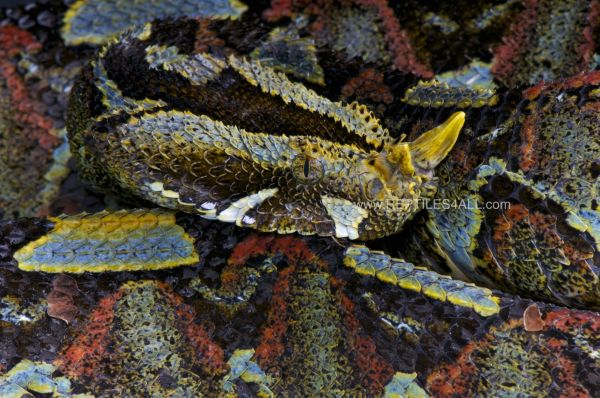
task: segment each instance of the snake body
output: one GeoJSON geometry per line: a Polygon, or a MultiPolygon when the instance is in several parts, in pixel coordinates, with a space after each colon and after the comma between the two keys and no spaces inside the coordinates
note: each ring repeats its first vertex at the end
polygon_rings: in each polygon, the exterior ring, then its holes
{"type": "MultiPolygon", "coordinates": [[[[264,231],[368,240],[398,233],[422,206],[427,208],[407,230],[408,238],[401,240],[400,254],[414,262],[486,285],[571,305],[598,307],[600,294],[597,269],[600,244],[597,161],[600,145],[592,127],[597,119],[595,86],[600,80],[594,73],[530,88],[524,92],[503,88],[471,88],[458,77],[442,77],[443,83],[420,83],[406,90],[402,106],[377,107],[377,100],[365,98],[372,108],[357,102],[332,101],[331,91],[320,86],[324,76],[333,79],[330,68],[324,68],[317,80],[307,70],[317,70],[317,66],[289,59],[289,54],[317,63],[309,40],[279,28],[255,42],[256,50],[240,49],[225,40],[198,41],[199,34],[209,37],[219,31],[254,29],[242,22],[220,23],[211,34],[197,20],[181,19],[150,22],[108,42],[84,72],[73,90],[68,122],[69,135],[81,175],[99,189],[173,209],[264,231]],[[426,109],[428,114],[415,121],[409,115],[426,109]],[[485,208],[486,204],[502,202],[505,208],[485,208]],[[578,156],[568,155],[569,148],[576,148],[578,156]],[[468,134],[458,134],[464,122],[468,134]],[[412,141],[397,139],[404,132],[412,141]]],[[[382,64],[388,80],[399,79],[382,64]]]]}
{"type": "MultiPolygon", "coordinates": [[[[600,145],[598,140],[600,73],[593,71],[572,75],[596,66],[598,1],[440,3],[349,0],[312,2],[241,3],[221,0],[204,1],[200,11],[192,0],[150,0],[142,13],[126,0],[79,0],[65,16],[63,35],[66,43],[105,43],[73,87],[67,128],[80,175],[100,191],[115,193],[133,206],[169,208],[109,210],[86,215],[99,207],[73,203],[68,215],[0,222],[0,286],[6,281],[9,295],[0,296],[0,324],[7,337],[0,344],[0,396],[22,396],[29,391],[70,395],[70,383],[97,396],[515,396],[592,396],[600,381],[598,313],[574,309],[599,309],[600,224],[598,201],[600,145]],[[295,232],[355,239],[386,237],[363,246],[289,234],[295,232]],[[196,17],[210,12],[215,18],[150,21],[155,15],[196,17]],[[48,316],[75,323],[44,325],[47,288],[48,316]],[[116,32],[134,20],[140,26],[116,37],[116,32]],[[256,234],[236,224],[279,234],[256,234]]],[[[32,65],[15,53],[2,63],[5,78],[10,65],[32,65]]],[[[1,27],[0,40],[11,31],[1,27]]]]}
{"type": "Polygon", "coordinates": [[[101,189],[117,189],[126,195],[142,198],[161,206],[260,230],[355,239],[371,239],[397,232],[419,207],[419,200],[433,198],[436,188],[433,170],[452,148],[464,121],[464,114],[458,111],[444,123],[410,143],[394,140],[378,118],[365,106],[355,102],[348,104],[331,100],[261,63],[232,53],[228,55],[193,51],[193,35],[188,32],[196,23],[190,20],[173,26],[167,23],[148,24],[122,36],[102,49],[74,90],[70,113],[70,139],[79,160],[79,168],[86,179],[101,189]],[[166,29],[177,29],[178,34],[165,35],[166,29]]]}

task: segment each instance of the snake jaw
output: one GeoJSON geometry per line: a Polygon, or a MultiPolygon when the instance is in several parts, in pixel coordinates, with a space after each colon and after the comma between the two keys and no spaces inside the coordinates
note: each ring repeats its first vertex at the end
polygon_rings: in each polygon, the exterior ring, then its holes
{"type": "Polygon", "coordinates": [[[415,140],[408,144],[410,149],[412,164],[419,169],[432,170],[444,159],[453,147],[464,124],[465,116],[465,112],[457,112],[452,115],[441,125],[424,133],[415,140]]]}

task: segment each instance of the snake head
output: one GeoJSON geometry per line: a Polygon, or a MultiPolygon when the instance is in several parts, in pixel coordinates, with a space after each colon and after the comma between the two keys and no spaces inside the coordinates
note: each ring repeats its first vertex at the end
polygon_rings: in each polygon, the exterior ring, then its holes
{"type": "Polygon", "coordinates": [[[436,190],[436,185],[433,176],[435,167],[439,165],[455,144],[465,119],[465,112],[456,112],[442,124],[424,133],[412,142],[397,142],[384,147],[383,151],[377,155],[377,159],[370,164],[378,171],[374,174],[384,181],[389,190],[385,191],[371,192],[368,196],[379,200],[386,199],[388,194],[394,197],[415,199],[421,197],[432,197],[436,190]]]}

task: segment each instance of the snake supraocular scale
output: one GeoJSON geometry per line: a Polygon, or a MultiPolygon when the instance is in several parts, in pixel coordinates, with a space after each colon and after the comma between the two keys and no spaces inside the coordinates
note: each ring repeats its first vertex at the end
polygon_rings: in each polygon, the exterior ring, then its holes
{"type": "Polygon", "coordinates": [[[151,23],[125,34],[104,47],[86,71],[73,91],[68,124],[72,147],[78,158],[81,175],[99,189],[117,191],[125,196],[142,198],[161,206],[265,231],[366,239],[372,239],[396,232],[418,208],[420,201],[435,195],[436,184],[433,171],[454,145],[464,121],[464,113],[458,111],[444,123],[409,143],[395,140],[366,106],[357,103],[345,104],[324,97],[255,60],[224,51],[215,54],[194,51],[194,21],[151,23]],[[178,30],[174,35],[163,34],[169,25],[178,30]]]}

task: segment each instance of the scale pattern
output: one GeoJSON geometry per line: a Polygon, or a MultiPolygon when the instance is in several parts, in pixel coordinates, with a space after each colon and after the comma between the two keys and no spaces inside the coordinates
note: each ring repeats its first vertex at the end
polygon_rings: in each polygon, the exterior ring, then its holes
{"type": "Polygon", "coordinates": [[[598,196],[600,180],[595,169],[600,153],[600,142],[596,129],[598,118],[597,100],[593,93],[600,80],[597,71],[548,84],[541,84],[531,87],[523,93],[517,110],[512,111],[494,133],[496,137],[483,136],[458,142],[457,149],[440,168],[439,200],[460,205],[429,209],[424,225],[426,231],[417,232],[415,240],[428,252],[436,255],[421,260],[436,269],[450,267],[455,276],[469,279],[490,287],[501,287],[527,296],[585,308],[598,308],[600,304],[598,273],[600,240],[598,196]]]}
{"type": "Polygon", "coordinates": [[[96,397],[123,396],[149,396],[158,397],[170,394],[184,396],[212,396],[208,384],[202,381],[202,375],[221,374],[225,368],[222,351],[211,342],[204,327],[193,323],[194,310],[182,302],[180,297],[173,293],[168,286],[156,281],[144,280],[124,284],[115,294],[102,299],[91,318],[83,327],[82,333],[69,345],[65,347],[55,362],[60,370],[75,380],[83,380],[89,377],[88,388],[96,397]],[[107,382],[115,386],[108,391],[101,386],[107,382]],[[117,375],[116,380],[105,380],[110,374],[117,375]],[[156,382],[148,383],[152,378],[156,382]]]}
{"type": "Polygon", "coordinates": [[[596,1],[563,1],[556,3],[543,0],[528,0],[523,2],[523,9],[515,19],[501,45],[496,46],[494,63],[492,71],[505,85],[515,87],[535,84],[542,80],[550,81],[569,76],[588,70],[594,64],[594,35],[598,28],[598,17],[600,10],[600,3],[596,1]]]}
{"type": "Polygon", "coordinates": [[[490,290],[463,283],[427,270],[426,268],[420,268],[399,259],[391,259],[382,252],[370,252],[366,247],[354,246],[347,250],[343,263],[360,274],[374,276],[378,279],[401,287],[421,293],[428,297],[443,301],[447,301],[456,305],[468,307],[483,316],[489,316],[499,312],[498,300],[493,296],[490,290]]]}
{"type": "MultiPolygon", "coordinates": [[[[17,71],[24,63],[41,75],[52,74],[36,63],[33,57],[40,51],[41,45],[34,36],[11,25],[0,27],[0,136],[3,143],[0,147],[0,205],[5,213],[11,216],[30,216],[48,214],[48,206],[58,193],[60,183],[69,171],[65,165],[69,155],[64,130],[57,128],[62,120],[56,120],[48,115],[50,106],[37,98],[42,93],[51,98],[58,90],[35,83],[36,77],[34,72],[21,77],[17,71]]],[[[52,109],[53,113],[61,119],[63,110],[59,105],[58,109],[52,109]]],[[[60,79],[60,72],[57,76],[52,76],[56,80],[60,79]]]]}
{"type": "Polygon", "coordinates": [[[197,263],[199,259],[193,247],[191,238],[175,222],[175,216],[171,213],[158,210],[139,210],[130,212],[121,211],[110,213],[106,211],[89,215],[65,216],[50,219],[54,228],[47,234],[23,247],[14,254],[19,264],[19,268],[26,271],[38,271],[56,273],[69,272],[73,273],[115,271],[130,271],[142,269],[157,269],[197,263]]]}
{"type": "Polygon", "coordinates": [[[234,55],[223,58],[209,54],[187,54],[190,43],[163,43],[164,30],[169,27],[172,37],[182,37],[187,29],[197,28],[197,22],[190,20],[177,26],[182,35],[173,34],[171,25],[154,24],[126,34],[105,47],[76,88],[69,118],[70,141],[77,155],[82,176],[100,188],[118,188],[130,196],[136,196],[162,206],[267,232],[313,234],[353,239],[372,239],[398,231],[416,210],[416,199],[431,197],[435,192],[433,170],[451,148],[464,121],[464,113],[456,113],[443,124],[410,143],[393,141],[376,116],[364,105],[331,101],[257,61],[234,55]],[[172,83],[165,85],[131,86],[132,79],[148,79],[172,83]],[[169,88],[174,83],[187,92],[181,96],[169,88]],[[390,201],[400,203],[402,207],[394,209],[382,204],[390,201]],[[102,95],[103,109],[98,113],[97,95],[102,95]]]}
{"type": "Polygon", "coordinates": [[[126,1],[118,0],[101,1],[79,0],[72,4],[69,10],[65,13],[62,30],[62,36],[66,43],[73,45],[77,45],[86,43],[99,44],[107,41],[132,25],[145,23],[157,18],[189,16],[194,17],[207,17],[211,16],[223,18],[237,18],[246,10],[246,6],[238,0],[215,0],[211,1],[199,0],[178,0],[172,1],[156,0],[149,2],[126,1]]]}
{"type": "MultiPolygon", "coordinates": [[[[54,236],[58,217],[0,220],[0,387],[18,395],[39,390],[104,396],[327,396],[402,397],[495,396],[586,397],[600,390],[598,313],[569,307],[597,309],[598,222],[598,83],[597,68],[598,1],[468,1],[440,2],[368,0],[339,0],[251,2],[238,18],[171,20],[142,24],[129,33],[127,43],[104,35],[105,43],[74,86],[69,127],[77,163],[67,162],[59,130],[73,76],[92,53],[87,46],[65,48],[56,25],[72,1],[48,0],[0,10],[0,37],[10,52],[0,67],[6,85],[0,106],[2,141],[18,126],[6,150],[14,149],[16,165],[36,165],[29,171],[43,177],[24,180],[9,167],[3,180],[16,182],[1,195],[29,197],[26,192],[45,192],[40,205],[11,200],[6,216],[93,212],[108,208],[152,207],[140,194],[147,193],[155,204],[196,210],[168,215],[169,235],[198,254],[187,266],[157,270],[153,261],[124,262],[115,258],[112,267],[126,272],[83,272],[64,275],[20,270],[16,254],[35,241],[54,236]],[[253,232],[236,226],[253,207],[291,191],[302,204],[307,221],[329,216],[328,235],[364,238],[358,231],[366,210],[340,194],[322,196],[320,214],[306,205],[306,185],[324,192],[323,162],[307,155],[287,163],[279,156],[299,137],[365,153],[380,153],[386,144],[411,143],[449,118],[459,107],[465,114],[464,127],[453,149],[434,172],[438,191],[425,209],[404,222],[402,233],[351,247],[347,241],[253,232]],[[288,184],[215,200],[215,207],[181,189],[194,184],[171,171],[164,142],[189,138],[190,133],[172,134],[170,125],[189,130],[198,122],[219,132],[198,144],[238,152],[245,133],[256,138],[246,152],[263,160],[285,164],[296,191],[288,184]],[[124,133],[153,149],[154,180],[143,180],[127,167],[110,169],[112,160],[92,150],[112,146],[92,139],[124,133]],[[46,181],[46,171],[75,169],[108,195],[87,191],[72,172],[58,190],[60,177],[46,181]],[[421,101],[403,102],[402,95],[421,86],[421,101]],[[45,148],[44,156],[28,163],[28,148],[45,148]],[[510,202],[510,208],[473,207],[469,204],[510,202]],[[160,126],[161,146],[151,141],[152,125],[160,126]],[[491,100],[475,108],[478,88],[491,100]],[[430,92],[422,81],[434,76],[439,81],[430,92]],[[469,284],[437,274],[435,270],[477,283],[469,284]],[[26,48],[32,37],[44,46],[26,48]]],[[[101,8],[83,30],[123,21],[114,0],[85,2],[101,8]]],[[[277,224],[284,232],[314,224],[300,222],[294,206],[283,215],[294,222],[277,224]]],[[[231,164],[225,164],[214,176],[227,182],[231,164]]],[[[379,183],[359,184],[363,191],[377,191],[379,183]]],[[[68,265],[59,251],[52,267],[68,265]]],[[[183,2],[151,1],[158,8],[183,2]]],[[[424,166],[402,161],[403,171],[424,166]]],[[[427,146],[420,147],[421,162],[427,159],[427,146]]],[[[396,214],[402,201],[389,203],[396,214]]],[[[168,261],[181,261],[172,251],[168,261]]],[[[206,10],[218,3],[205,0],[206,10]]],[[[348,178],[343,171],[334,180],[348,178]]]]}
{"type": "Polygon", "coordinates": [[[445,82],[438,82],[434,80],[430,82],[420,82],[415,86],[408,89],[405,94],[402,100],[411,105],[416,105],[426,107],[455,107],[461,109],[472,107],[477,108],[488,105],[495,105],[498,101],[498,97],[492,90],[480,88],[476,89],[472,89],[468,87],[455,87],[451,86],[445,82]]]}

